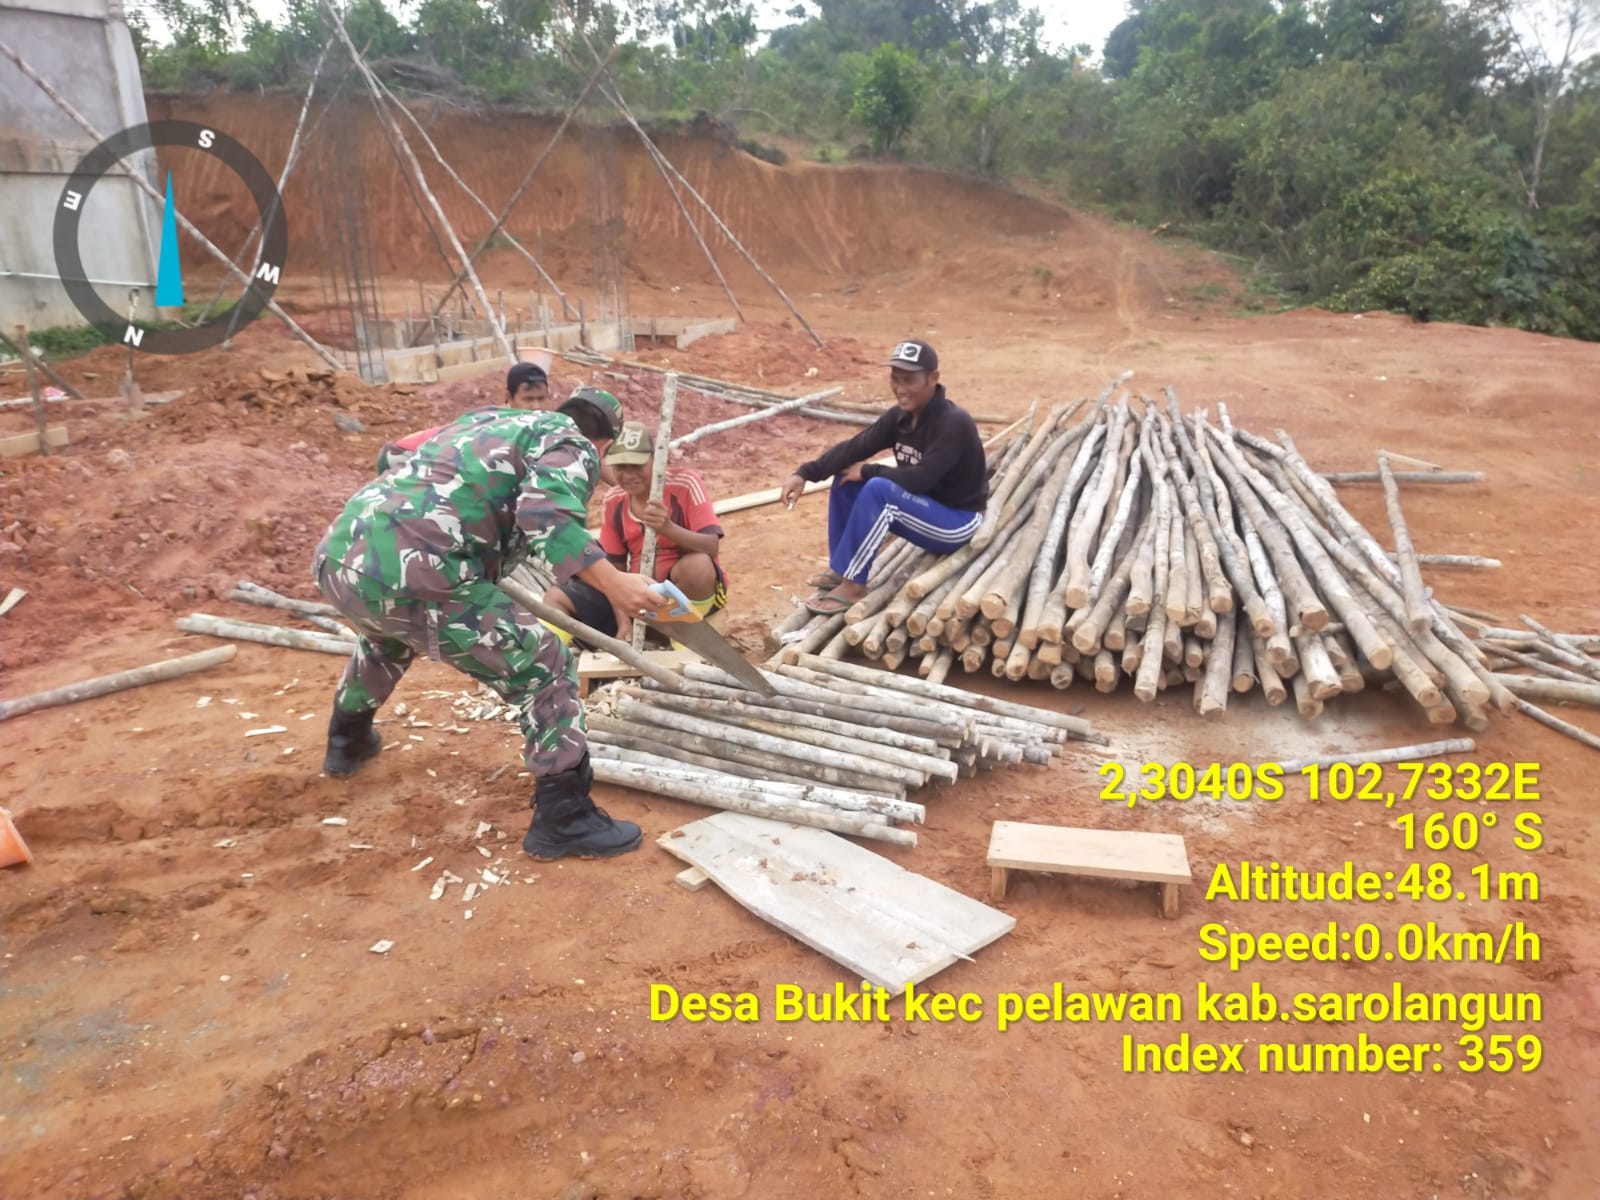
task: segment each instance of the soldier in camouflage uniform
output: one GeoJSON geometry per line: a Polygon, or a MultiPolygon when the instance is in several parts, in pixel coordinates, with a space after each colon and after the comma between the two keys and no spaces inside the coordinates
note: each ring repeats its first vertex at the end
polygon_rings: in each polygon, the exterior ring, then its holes
{"type": "Polygon", "coordinates": [[[494,408],[471,411],[445,427],[352,497],[317,547],[312,568],[321,592],[357,628],[359,643],[336,692],[324,769],[331,776],[349,775],[382,747],[372,719],[419,652],[483,681],[520,710],[527,767],[536,779],[533,819],[523,847],[536,857],[605,856],[633,850],[642,838],[637,824],[610,820],[588,796],[592,780],[574,662],[560,640],[496,586],[496,582],[535,553],[549,561],[559,581],[580,577],[629,613],[666,603],[643,577],[618,571],[585,529],[587,502],[599,479],[601,456],[622,425],[622,406],[608,391],[580,387],[556,413],[494,408]]]}

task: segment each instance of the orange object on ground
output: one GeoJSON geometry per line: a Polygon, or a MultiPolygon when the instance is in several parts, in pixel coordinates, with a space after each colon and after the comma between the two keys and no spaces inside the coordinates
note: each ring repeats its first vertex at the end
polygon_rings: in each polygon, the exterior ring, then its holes
{"type": "Polygon", "coordinates": [[[13,823],[8,810],[0,809],[0,867],[5,867],[32,862],[33,856],[19,832],[13,823]]]}

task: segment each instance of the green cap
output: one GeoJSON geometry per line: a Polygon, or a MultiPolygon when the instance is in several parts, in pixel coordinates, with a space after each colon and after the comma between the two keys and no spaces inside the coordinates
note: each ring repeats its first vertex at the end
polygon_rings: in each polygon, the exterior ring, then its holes
{"type": "Polygon", "coordinates": [[[593,386],[583,386],[574,390],[565,403],[569,404],[577,401],[586,402],[600,412],[606,420],[614,437],[620,433],[624,424],[624,414],[622,404],[612,393],[593,386]]]}
{"type": "Polygon", "coordinates": [[[614,465],[642,465],[652,463],[654,458],[654,440],[652,434],[643,424],[636,422],[626,422],[605,455],[607,463],[614,465]]]}

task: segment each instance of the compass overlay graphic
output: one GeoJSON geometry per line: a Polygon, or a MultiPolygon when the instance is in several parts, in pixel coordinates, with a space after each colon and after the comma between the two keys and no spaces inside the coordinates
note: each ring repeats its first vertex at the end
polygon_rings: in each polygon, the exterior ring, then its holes
{"type": "MultiPolygon", "coordinates": [[[[127,128],[105,140],[85,156],[65,185],[56,210],[53,240],[57,271],[75,307],[89,323],[131,347],[150,354],[173,355],[193,353],[219,344],[255,319],[266,308],[279,284],[287,253],[287,225],[274,179],[252,152],[231,136],[205,125],[179,120],[165,120],[127,128]],[[240,178],[254,200],[263,229],[258,260],[236,305],[196,327],[157,330],[131,321],[108,305],[86,278],[82,256],[83,239],[97,236],[91,221],[86,228],[83,215],[88,196],[98,181],[118,171],[121,161],[131,155],[163,147],[192,149],[214,156],[240,178]]],[[[160,306],[182,304],[183,282],[178,243],[178,214],[174,205],[171,172],[167,172],[155,303],[160,306]]]]}

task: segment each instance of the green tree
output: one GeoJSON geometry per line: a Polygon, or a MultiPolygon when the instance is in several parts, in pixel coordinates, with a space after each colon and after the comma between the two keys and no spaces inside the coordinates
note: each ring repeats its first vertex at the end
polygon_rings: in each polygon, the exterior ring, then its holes
{"type": "Polygon", "coordinates": [[[925,84],[920,66],[915,57],[897,46],[885,43],[872,53],[865,75],[855,94],[853,116],[869,131],[875,151],[882,153],[893,152],[911,127],[919,111],[925,84]]]}

